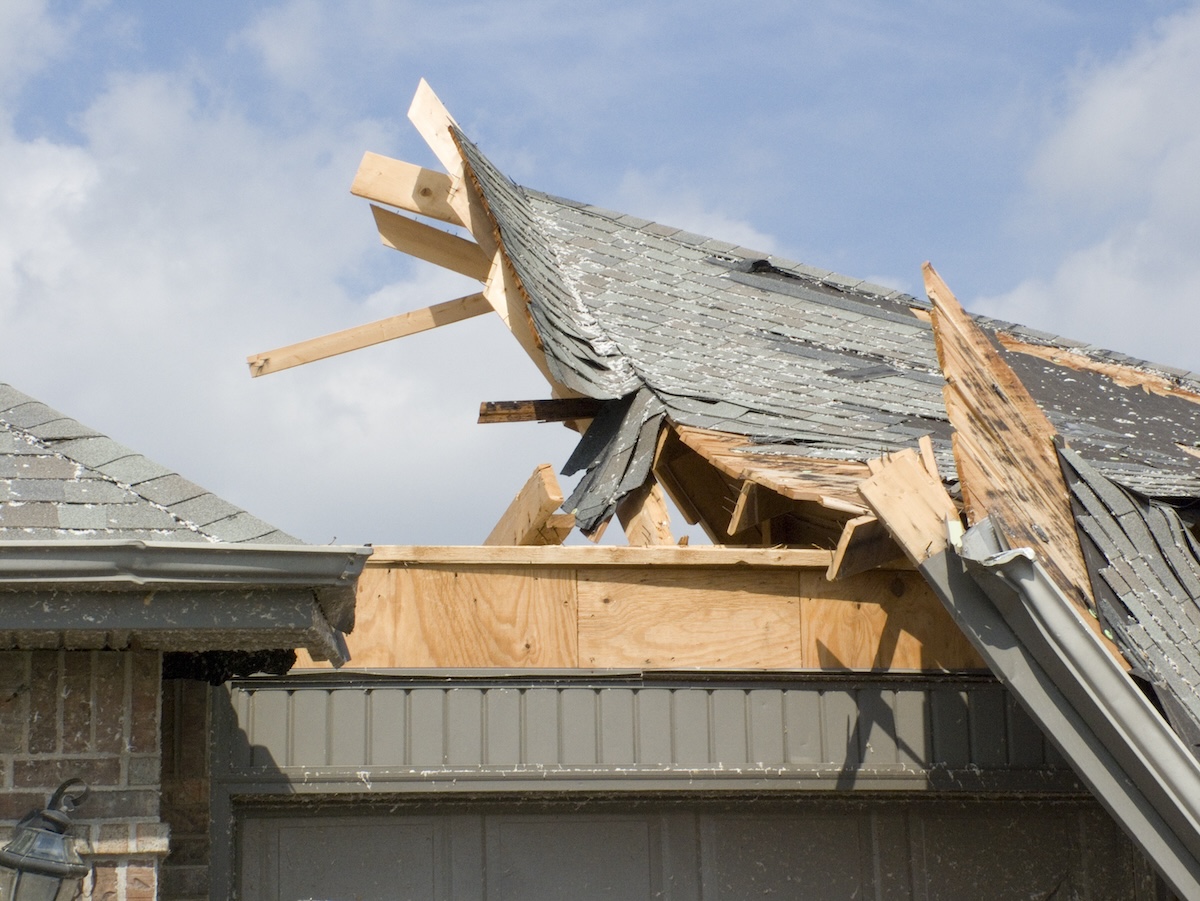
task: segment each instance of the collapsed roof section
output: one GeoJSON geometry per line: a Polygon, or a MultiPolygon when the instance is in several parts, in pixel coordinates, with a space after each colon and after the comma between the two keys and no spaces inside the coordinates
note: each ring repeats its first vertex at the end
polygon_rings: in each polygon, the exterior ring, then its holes
{"type": "Polygon", "coordinates": [[[262,651],[306,647],[314,657],[340,664],[346,660],[344,633],[353,629],[356,579],[370,552],[368,548],[312,547],[67,416],[4,384],[0,386],[0,648],[123,649],[132,645],[169,651],[262,651]]]}

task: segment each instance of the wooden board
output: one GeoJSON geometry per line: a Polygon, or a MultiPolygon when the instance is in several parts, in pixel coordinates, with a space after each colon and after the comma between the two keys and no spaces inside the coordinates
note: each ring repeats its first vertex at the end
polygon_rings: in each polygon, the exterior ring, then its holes
{"type": "MultiPolygon", "coordinates": [[[[348,665],[355,668],[393,665],[382,661],[390,660],[392,655],[390,643],[394,633],[393,611],[391,605],[395,592],[394,569],[367,566],[359,576],[356,601],[354,630],[345,638],[351,655],[348,665]]],[[[331,665],[325,661],[314,662],[306,650],[298,648],[295,669],[313,668],[330,669],[331,665]]]]}
{"type": "Polygon", "coordinates": [[[492,312],[492,308],[481,292],[410,312],[247,357],[251,376],[256,377],[338,355],[492,312]]]}
{"type": "Polygon", "coordinates": [[[482,402],[479,411],[478,423],[483,424],[521,422],[554,422],[591,419],[598,413],[603,401],[585,397],[574,397],[537,400],[482,402]]]}
{"type": "Polygon", "coordinates": [[[372,204],[371,209],[382,243],[396,250],[482,282],[486,281],[491,267],[491,261],[481,250],[478,244],[372,204]]]}
{"type": "Polygon", "coordinates": [[[816,549],[764,548],[743,548],[712,546],[662,547],[586,546],[541,547],[422,546],[376,546],[366,569],[392,564],[540,566],[707,567],[728,567],[740,569],[775,568],[813,568],[825,572],[832,559],[832,551],[816,549]]]}
{"type": "Polygon", "coordinates": [[[827,579],[833,581],[864,572],[903,557],[903,552],[892,539],[885,526],[872,513],[854,518],[846,523],[834,552],[834,556],[826,575],[827,579]]]}
{"type": "Polygon", "coordinates": [[[351,193],[363,198],[456,225],[464,226],[449,200],[453,187],[452,179],[446,174],[373,153],[366,152],[351,186],[351,193]]]}
{"type": "Polygon", "coordinates": [[[946,527],[947,520],[958,521],[959,513],[940,481],[932,477],[914,450],[904,450],[880,459],[875,465],[877,471],[859,485],[860,494],[895,541],[913,563],[919,565],[929,558],[945,550],[948,542],[946,527]]]}
{"type": "Polygon", "coordinates": [[[784,669],[800,667],[800,624],[796,574],[783,572],[658,571],[604,572],[581,570],[578,575],[579,637],[580,666],[588,667],[625,667],[741,669],[784,669]]]}
{"type": "Polygon", "coordinates": [[[983,662],[918,573],[873,571],[830,584],[820,573],[800,572],[801,623],[803,635],[802,656],[805,668],[823,670],[932,671],[986,670],[983,662]]]}
{"type": "Polygon", "coordinates": [[[674,546],[674,540],[670,525],[670,517],[663,490],[651,476],[647,482],[626,496],[617,504],[616,514],[625,533],[628,544],[632,546],[674,546]]]}
{"type": "MultiPolygon", "coordinates": [[[[552,467],[548,464],[540,464],[534,471],[531,477],[514,498],[494,528],[483,542],[485,546],[530,545],[560,545],[565,535],[560,529],[551,527],[551,518],[562,504],[563,494],[552,467]]],[[[573,526],[574,518],[572,514],[564,514],[573,526]]],[[[565,521],[560,517],[554,525],[561,526],[565,521]]]]}

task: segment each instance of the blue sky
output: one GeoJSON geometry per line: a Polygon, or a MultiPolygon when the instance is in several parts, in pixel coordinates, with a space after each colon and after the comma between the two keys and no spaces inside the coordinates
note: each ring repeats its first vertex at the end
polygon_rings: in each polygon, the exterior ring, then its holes
{"type": "Polygon", "coordinates": [[[476,543],[538,462],[563,463],[573,438],[559,426],[475,426],[478,401],[544,396],[538,375],[497,321],[479,320],[251,382],[242,361],[249,354],[467,293],[472,285],[379,247],[366,205],[347,192],[363,150],[436,165],[404,115],[419,78],[426,77],[464,128],[511,177],[523,183],[917,292],[921,261],[931,259],[968,307],[1178,366],[1200,369],[1194,336],[1200,315],[1200,9],[1189,3],[992,2],[612,3],[591,6],[546,0],[483,3],[319,2],[167,4],[7,0],[0,8],[0,377],[312,542],[476,543]]]}

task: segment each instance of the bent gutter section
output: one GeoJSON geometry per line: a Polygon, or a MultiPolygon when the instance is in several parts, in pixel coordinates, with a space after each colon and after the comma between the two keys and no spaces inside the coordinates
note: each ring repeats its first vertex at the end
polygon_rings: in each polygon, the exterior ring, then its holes
{"type": "Polygon", "coordinates": [[[1200,768],[1170,728],[1070,608],[1067,601],[1034,559],[1022,551],[1004,552],[987,519],[964,535],[960,556],[950,549],[925,561],[919,568],[953,617],[995,673],[1010,688],[1096,796],[1181,897],[1200,900],[1200,768]]]}

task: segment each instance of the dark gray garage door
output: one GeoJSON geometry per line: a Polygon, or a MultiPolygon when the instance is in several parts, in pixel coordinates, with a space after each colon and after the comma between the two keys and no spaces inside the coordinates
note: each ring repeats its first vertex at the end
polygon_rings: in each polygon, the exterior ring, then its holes
{"type": "Polygon", "coordinates": [[[247,901],[442,901],[564,901],[658,899],[718,901],[809,899],[1123,899],[1136,897],[1136,855],[1106,816],[1091,803],[973,802],[762,802],[749,799],[739,804],[656,800],[622,806],[455,806],[446,813],[416,806],[391,812],[303,814],[285,809],[249,813],[241,819],[241,897],[247,901]]]}

